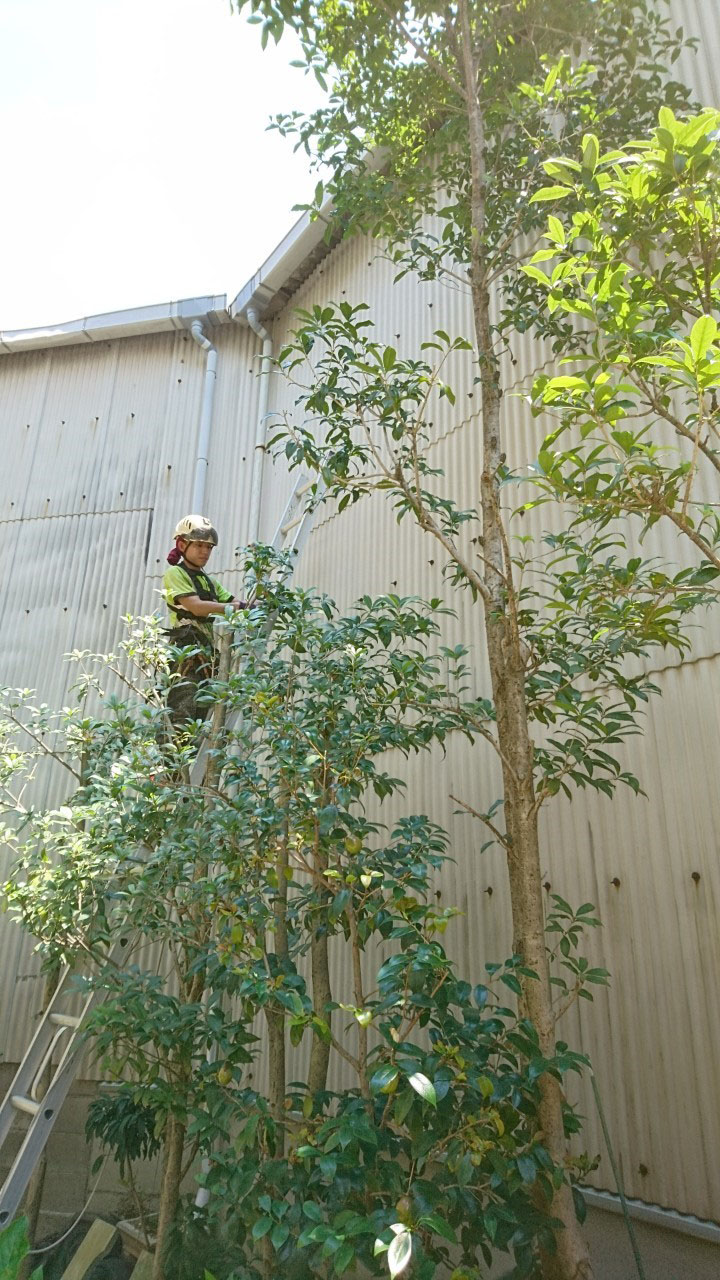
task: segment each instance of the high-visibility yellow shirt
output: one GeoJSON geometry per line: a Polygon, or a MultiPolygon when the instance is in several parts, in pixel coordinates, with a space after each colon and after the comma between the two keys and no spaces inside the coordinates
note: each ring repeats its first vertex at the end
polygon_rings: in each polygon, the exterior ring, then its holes
{"type": "Polygon", "coordinates": [[[208,639],[212,642],[213,632],[213,617],[198,618],[182,609],[182,596],[197,595],[202,599],[226,603],[233,599],[232,593],[222,586],[219,581],[200,571],[190,571],[182,562],[177,565],[169,566],[163,577],[163,591],[168,609],[170,628],[174,629],[190,623],[207,635],[208,639]]]}

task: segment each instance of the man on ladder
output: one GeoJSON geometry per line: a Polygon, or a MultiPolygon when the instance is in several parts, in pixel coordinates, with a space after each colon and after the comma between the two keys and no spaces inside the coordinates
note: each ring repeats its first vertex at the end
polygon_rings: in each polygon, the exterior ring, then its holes
{"type": "Polygon", "coordinates": [[[169,567],[163,577],[163,590],[168,608],[170,626],[168,634],[172,645],[178,650],[192,649],[191,653],[178,654],[171,669],[181,678],[172,684],[168,697],[168,706],[173,723],[178,724],[204,718],[209,710],[207,702],[197,702],[204,683],[213,677],[215,652],[213,634],[213,616],[224,614],[228,604],[235,610],[247,607],[246,603],[237,599],[215,579],[205,572],[205,567],[218,540],[216,529],[204,515],[190,514],[179,521],[175,529],[175,546],[167,556],[169,567]]]}

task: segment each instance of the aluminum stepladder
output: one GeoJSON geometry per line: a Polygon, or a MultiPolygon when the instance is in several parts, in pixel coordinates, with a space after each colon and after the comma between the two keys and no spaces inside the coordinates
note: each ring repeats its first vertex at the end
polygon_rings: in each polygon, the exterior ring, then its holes
{"type": "MultiPolygon", "coordinates": [[[[0,1191],[0,1230],[9,1224],[20,1206],[23,1196],[75,1077],[81,1060],[82,1032],[92,1011],[104,998],[105,992],[95,991],[83,997],[78,1012],[72,1013],[62,1010],[67,1000],[78,1000],[78,992],[72,988],[73,980],[82,975],[65,965],[57,986],[27,1051],[0,1106],[0,1151],[4,1145],[19,1114],[28,1114],[31,1118],[14,1161],[0,1191]],[[47,1088],[41,1092],[48,1068],[52,1071],[47,1088]]],[[[129,943],[123,938],[112,950],[109,958],[116,958],[129,943]]]]}
{"type": "MultiPolygon", "coordinates": [[[[72,988],[73,979],[82,976],[66,966],[45,1012],[0,1107],[0,1153],[19,1114],[28,1114],[31,1118],[14,1161],[0,1191],[0,1231],[9,1224],[20,1206],[28,1184],[45,1147],[80,1065],[83,1040],[82,1034],[91,1012],[105,997],[101,990],[85,996],[77,1013],[63,1011],[63,1005],[69,998],[79,998],[72,988]],[[49,1067],[52,1072],[47,1088],[40,1092],[49,1067]]],[[[313,510],[307,508],[305,499],[313,483],[302,476],[296,484],[284,511],[272,543],[273,549],[287,551],[295,556],[295,564],[311,530],[313,510]]],[[[206,749],[201,749],[191,771],[190,780],[195,785],[202,781],[207,763],[206,749]]],[[[127,946],[127,939],[121,939],[110,955],[127,946]]]]}

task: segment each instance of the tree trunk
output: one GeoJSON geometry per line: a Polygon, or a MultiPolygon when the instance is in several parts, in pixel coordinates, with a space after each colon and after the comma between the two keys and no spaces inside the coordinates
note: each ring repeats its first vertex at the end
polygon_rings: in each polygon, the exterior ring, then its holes
{"type": "MultiPolygon", "coordinates": [[[[484,124],[478,96],[478,70],[467,0],[461,0],[459,8],[461,42],[471,158],[471,257],[470,278],[481,381],[483,446],[481,489],[485,598],[484,617],[491,681],[503,775],[505,824],[509,844],[508,865],[515,953],[538,975],[536,979],[523,979],[523,999],[528,1018],[534,1023],[543,1055],[552,1056],[555,1046],[554,1023],[546,946],[537,816],[534,788],[534,752],[527,719],[524,660],[516,612],[517,605],[499,501],[499,472],[503,461],[500,374],[493,345],[487,277],[490,264],[485,259],[486,170],[484,124]]],[[[556,1235],[557,1253],[542,1259],[545,1280],[590,1280],[593,1274],[587,1247],[578,1226],[570,1186],[563,1184],[546,1209],[564,1225],[556,1235]]],[[[562,1114],[562,1092],[558,1081],[546,1073],[540,1079],[539,1119],[544,1142],[554,1162],[562,1167],[567,1153],[562,1114]]]]}
{"type": "MultiPolygon", "coordinates": [[[[346,909],[346,915],[349,924],[353,975],[353,992],[356,1008],[364,1008],[365,998],[362,968],[362,951],[354,906],[351,899],[346,909]]],[[[360,1092],[370,1108],[371,1099],[367,1067],[368,1061],[368,1028],[361,1023],[357,1023],[357,1060],[360,1092]]]]}
{"type": "MultiPolygon", "coordinates": [[[[268,1033],[269,1101],[271,1114],[277,1125],[277,1138],[276,1157],[281,1159],[284,1154],[284,1134],[286,1074],[285,1014],[281,1006],[274,1004],[266,1004],[265,1009],[268,1033]]],[[[273,908],[274,921],[273,952],[279,961],[278,968],[282,968],[288,952],[287,910],[288,884],[286,872],[288,868],[288,824],[286,821],[284,837],[278,845],[275,867],[277,884],[273,908]]]]}
{"type": "MultiPolygon", "coordinates": [[[[329,965],[329,942],[326,924],[327,916],[326,912],[328,895],[321,880],[327,867],[327,860],[320,846],[318,833],[316,828],[313,866],[316,893],[323,910],[318,909],[317,915],[319,927],[313,928],[311,942],[311,970],[313,1009],[316,1016],[329,1024],[330,1020],[329,1005],[332,999],[329,965]]],[[[308,1090],[311,1095],[326,1089],[330,1054],[330,1037],[323,1039],[314,1029],[308,1076],[308,1090]]],[[[324,797],[323,803],[329,803],[324,797]]]]}
{"type": "Polygon", "coordinates": [[[268,1049],[269,1095],[270,1112],[278,1127],[276,1156],[282,1159],[284,1144],[282,1129],[284,1112],[286,1068],[285,1021],[283,1011],[276,1006],[266,1006],[265,1012],[268,1031],[268,1049]]]}
{"type": "Polygon", "coordinates": [[[182,1174],[182,1161],[185,1138],[185,1124],[172,1115],[168,1119],[166,1131],[162,1182],[152,1274],[152,1280],[173,1280],[165,1271],[165,1254],[169,1231],[174,1221],[179,1199],[182,1174]]]}

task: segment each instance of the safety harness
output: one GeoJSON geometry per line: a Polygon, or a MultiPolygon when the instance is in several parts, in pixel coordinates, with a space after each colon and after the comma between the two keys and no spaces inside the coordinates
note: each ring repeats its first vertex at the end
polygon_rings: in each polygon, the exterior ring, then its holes
{"type": "MultiPolygon", "coordinates": [[[[193,569],[183,561],[183,568],[190,578],[195,588],[195,593],[201,601],[219,602],[214,584],[202,571],[193,569]]],[[[175,600],[173,607],[176,617],[184,621],[188,620],[192,623],[197,623],[197,618],[192,613],[183,609],[180,603],[175,600]]]]}

